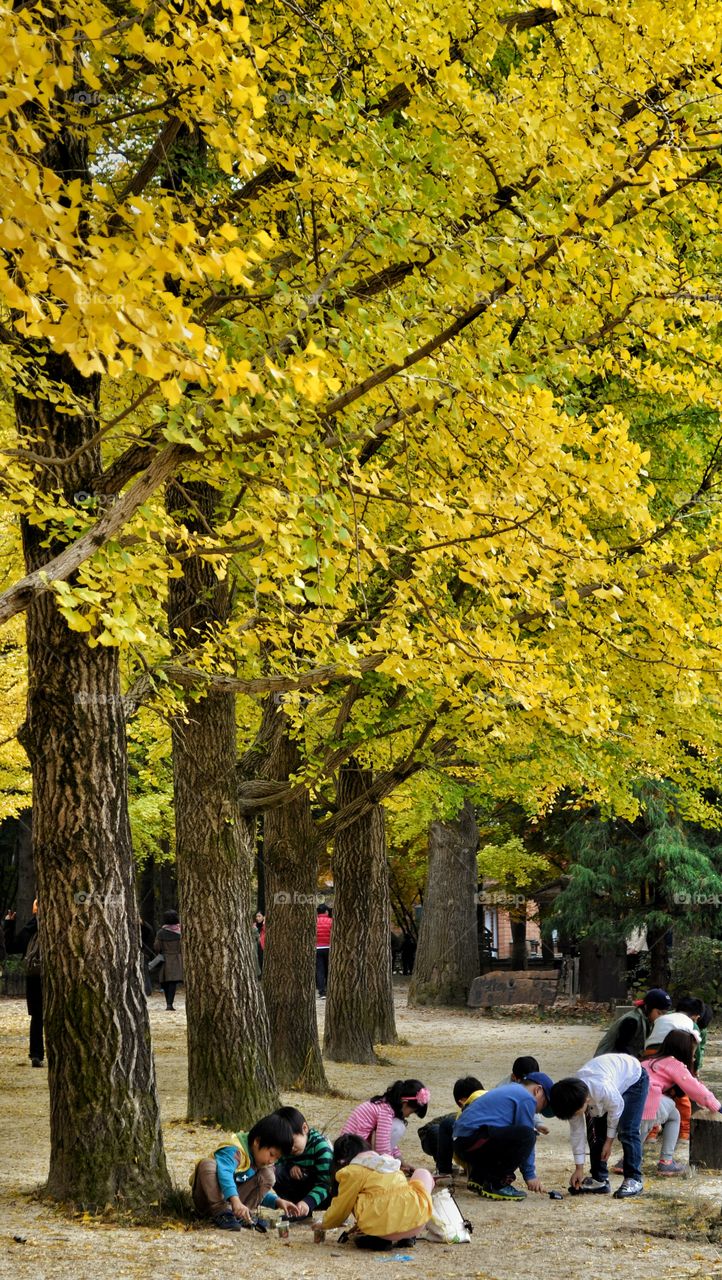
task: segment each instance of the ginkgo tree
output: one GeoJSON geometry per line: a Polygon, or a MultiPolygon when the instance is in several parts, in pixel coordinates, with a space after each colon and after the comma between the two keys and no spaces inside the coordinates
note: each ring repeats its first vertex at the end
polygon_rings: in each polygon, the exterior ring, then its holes
{"type": "Polygon", "coordinates": [[[719,142],[714,87],[722,58],[712,4],[640,8],[634,2],[499,13],[489,4],[330,5],[171,2],[148,7],[72,0],[59,15],[33,4],[0,10],[3,215],[0,223],[1,371],[16,429],[7,444],[3,499],[22,524],[26,572],[0,596],[1,621],[27,610],[29,689],[25,743],[31,759],[43,946],[63,956],[46,987],[53,1117],[50,1190],[91,1201],[156,1194],[166,1183],[135,937],[119,651],[133,645],[143,660],[169,664],[173,642],[162,634],[158,597],[191,554],[231,581],[232,604],[221,641],[211,625],[183,655],[192,681],[226,674],[226,692],[281,693],[290,730],[303,738],[304,776],[265,780],[276,802],[312,788],[368,744],[378,775],[363,803],[376,803],[411,770],[443,757],[458,744],[478,767],[494,742],[519,743],[538,732],[602,743],[634,721],[656,743],[659,701],[675,694],[669,734],[681,736],[693,705],[715,721],[717,624],[707,578],[719,558],[713,515],[697,533],[654,521],[646,453],[631,436],[626,412],[602,399],[580,411],[579,385],[621,373],[646,390],[718,409],[712,230],[718,219],[719,142]],[[218,496],[212,522],[191,527],[161,492],[170,483],[209,485],[218,496]],[[74,894],[92,889],[86,914],[74,910],[74,894]],[[93,1045],[93,1060],[68,1053],[68,1044],[93,1045]],[[652,685],[632,675],[650,665],[652,685]]]}

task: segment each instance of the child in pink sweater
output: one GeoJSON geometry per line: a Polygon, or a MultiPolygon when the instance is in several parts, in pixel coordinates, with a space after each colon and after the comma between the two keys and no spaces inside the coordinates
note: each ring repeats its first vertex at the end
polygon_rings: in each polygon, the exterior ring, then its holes
{"type": "Polygon", "coordinates": [[[701,1106],[713,1111],[722,1111],[722,1103],[691,1072],[697,1042],[693,1035],[686,1031],[674,1030],[668,1033],[660,1048],[657,1056],[644,1061],[642,1066],[649,1076],[650,1084],[642,1119],[641,1134],[643,1141],[654,1125],[662,1125],[662,1147],[657,1169],[659,1173],[669,1176],[679,1176],[686,1173],[686,1167],[673,1159],[680,1128],[680,1114],[669,1091],[679,1090],[701,1106]]]}
{"type": "Polygon", "coordinates": [[[428,1090],[419,1080],[397,1080],[385,1092],[361,1104],[351,1113],[341,1131],[342,1134],[354,1134],[368,1142],[378,1154],[390,1155],[396,1159],[402,1159],[398,1144],[405,1130],[408,1118],[412,1113],[422,1118],[426,1115],[430,1095],[428,1090]]]}

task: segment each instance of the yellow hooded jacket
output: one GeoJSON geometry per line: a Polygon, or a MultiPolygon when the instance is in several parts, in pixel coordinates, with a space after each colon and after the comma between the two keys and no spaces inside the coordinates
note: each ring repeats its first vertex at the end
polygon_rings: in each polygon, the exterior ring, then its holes
{"type": "Polygon", "coordinates": [[[418,1229],[430,1219],[432,1212],[431,1197],[421,1183],[406,1178],[400,1171],[400,1160],[373,1152],[363,1152],[336,1173],[339,1189],[323,1219],[322,1226],[328,1228],[340,1226],[352,1212],[359,1230],[365,1234],[385,1236],[418,1229]]]}

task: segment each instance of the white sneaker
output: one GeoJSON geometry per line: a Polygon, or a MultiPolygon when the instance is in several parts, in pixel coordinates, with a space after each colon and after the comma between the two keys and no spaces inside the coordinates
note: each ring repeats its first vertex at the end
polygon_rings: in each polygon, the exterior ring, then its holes
{"type": "Polygon", "coordinates": [[[620,1186],[613,1194],[615,1198],[628,1198],[639,1195],[643,1192],[643,1184],[641,1180],[630,1178],[625,1178],[620,1186]]]}
{"type": "Polygon", "coordinates": [[[610,1191],[610,1186],[608,1181],[598,1180],[591,1176],[586,1176],[578,1187],[569,1187],[570,1194],[608,1194],[610,1191]]]}

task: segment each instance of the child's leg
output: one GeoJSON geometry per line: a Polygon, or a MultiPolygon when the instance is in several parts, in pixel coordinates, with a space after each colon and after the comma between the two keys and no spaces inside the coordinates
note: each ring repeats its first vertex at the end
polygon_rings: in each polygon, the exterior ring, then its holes
{"type": "Polygon", "coordinates": [[[460,1153],[470,1168],[469,1179],[473,1182],[490,1185],[497,1188],[511,1183],[517,1169],[527,1161],[533,1150],[536,1139],[536,1132],[532,1126],[512,1125],[499,1128],[490,1128],[485,1126],[483,1132],[486,1137],[484,1144],[478,1148],[473,1148],[473,1139],[467,1139],[460,1149],[460,1153]]]}
{"type": "Polygon", "coordinates": [[[623,1093],[624,1109],[620,1120],[618,1134],[623,1150],[623,1175],[625,1179],[631,1178],[642,1182],[642,1146],[641,1131],[642,1115],[649,1087],[649,1078],[646,1071],[642,1071],[639,1079],[623,1093]]]}
{"type": "Polygon", "coordinates": [[[690,1100],[687,1095],[683,1094],[675,1100],[675,1105],[680,1117],[680,1138],[685,1141],[689,1141],[692,1109],[690,1100]]]}
{"type": "Polygon", "coordinates": [[[312,1174],[300,1179],[292,1178],[288,1170],[282,1167],[276,1171],[275,1182],[272,1188],[278,1196],[297,1204],[318,1184],[318,1178],[312,1174]]]}
{"type": "Polygon", "coordinates": [[[275,1186],[275,1172],[271,1165],[258,1170],[254,1176],[237,1185],[237,1194],[242,1203],[249,1209],[257,1208],[267,1193],[275,1186]]]}
{"type": "Polygon", "coordinates": [[[230,1204],[222,1195],[218,1181],[215,1160],[211,1159],[203,1159],[197,1163],[192,1188],[192,1197],[195,1208],[201,1215],[214,1217],[225,1212],[231,1213],[230,1204]]]}
{"type": "Polygon", "coordinates": [[[435,1161],[436,1165],[440,1168],[439,1159],[439,1130],[440,1126],[438,1122],[436,1123],[428,1123],[419,1130],[419,1139],[422,1150],[435,1161]]]}
{"type": "Polygon", "coordinates": [[[681,1118],[674,1099],[663,1096],[660,1100],[660,1104],[654,1123],[662,1125],[662,1143],[660,1155],[660,1161],[671,1161],[679,1138],[681,1118]]]}
{"type": "Polygon", "coordinates": [[[438,1127],[438,1146],[436,1158],[436,1166],[440,1174],[451,1174],[453,1162],[453,1130],[455,1122],[455,1117],[451,1115],[440,1120],[438,1127]]]}
{"type": "Polygon", "coordinates": [[[591,1176],[599,1181],[609,1181],[607,1162],[602,1160],[601,1153],[607,1137],[607,1119],[606,1114],[598,1117],[590,1117],[587,1126],[587,1131],[590,1153],[590,1168],[591,1176]]]}
{"type": "Polygon", "coordinates": [[[434,1181],[433,1177],[427,1169],[419,1168],[413,1171],[410,1177],[409,1181],[418,1181],[431,1196],[434,1188],[434,1181]]]}

